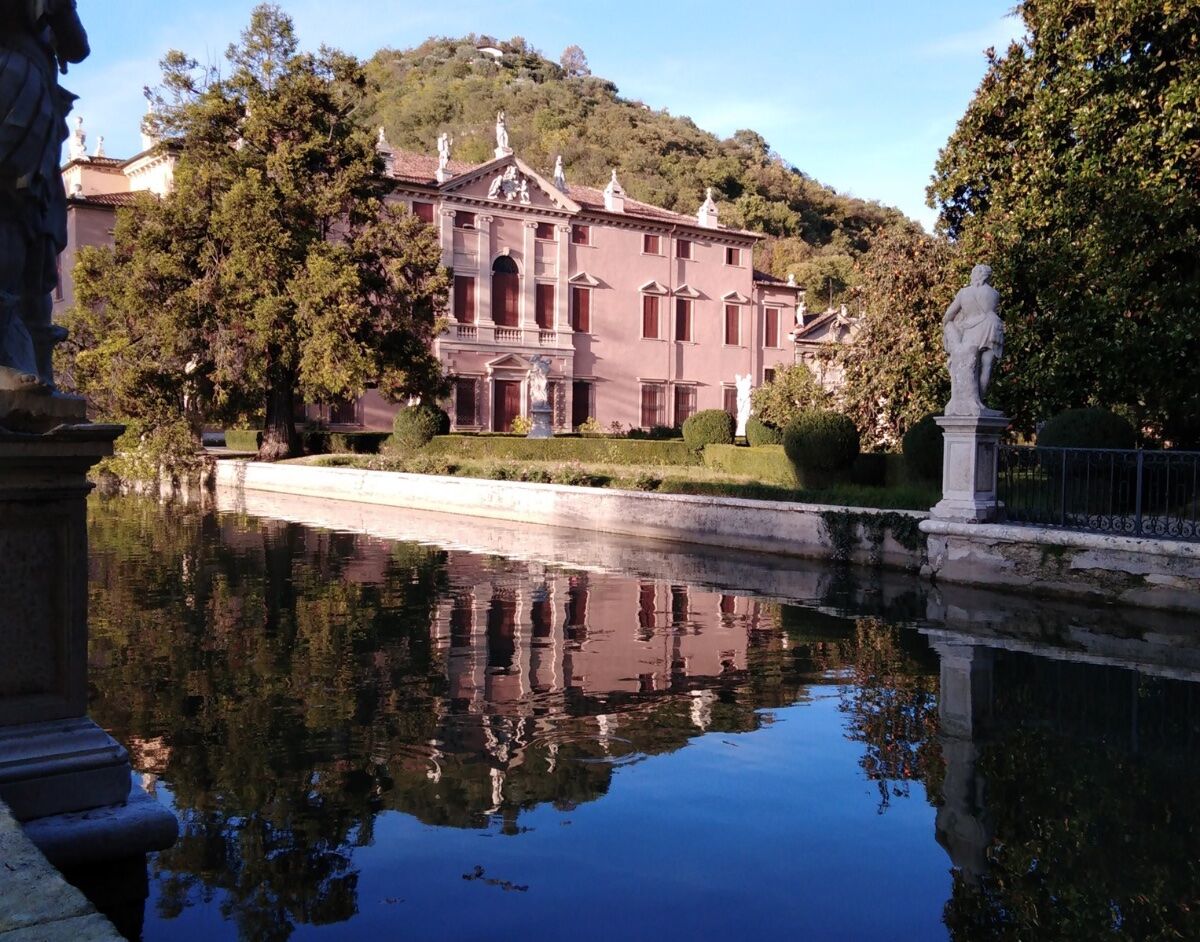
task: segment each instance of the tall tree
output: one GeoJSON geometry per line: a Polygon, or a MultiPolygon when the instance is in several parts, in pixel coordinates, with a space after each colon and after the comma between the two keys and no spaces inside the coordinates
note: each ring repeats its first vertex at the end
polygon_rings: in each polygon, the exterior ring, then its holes
{"type": "Polygon", "coordinates": [[[370,89],[362,67],[354,58],[325,48],[317,55],[299,51],[291,20],[277,6],[259,5],[239,43],[228,47],[229,76],[225,79],[178,52],[164,58],[164,83],[149,123],[179,157],[173,192],[163,201],[146,198],[119,216],[113,248],[83,252],[77,274],[78,305],[71,316],[80,347],[73,372],[81,389],[118,415],[160,417],[186,408],[194,421],[266,416],[261,458],[278,459],[297,453],[294,417],[297,398],[321,401],[360,394],[371,383],[390,399],[437,394],[445,383],[432,348],[450,285],[433,229],[386,204],[387,183],[361,108],[370,89]]]}
{"type": "Polygon", "coordinates": [[[846,381],[843,391],[844,406],[857,424],[864,441],[874,447],[895,445],[904,432],[925,415],[940,410],[947,400],[949,383],[942,346],[942,315],[954,295],[954,277],[951,266],[953,248],[946,240],[929,236],[913,223],[893,225],[877,233],[860,266],[865,308],[855,342],[841,351],[846,381]]]}
{"type": "Polygon", "coordinates": [[[987,74],[939,159],[929,194],[940,211],[940,229],[959,243],[964,260],[990,262],[1003,299],[1008,348],[997,375],[1000,404],[1026,429],[1061,408],[1097,404],[1123,410],[1142,426],[1176,441],[1200,439],[1200,391],[1195,372],[1200,353],[1200,123],[1200,4],[1154,0],[1026,0],[1017,7],[1027,32],[1002,55],[990,53],[987,74]]]}

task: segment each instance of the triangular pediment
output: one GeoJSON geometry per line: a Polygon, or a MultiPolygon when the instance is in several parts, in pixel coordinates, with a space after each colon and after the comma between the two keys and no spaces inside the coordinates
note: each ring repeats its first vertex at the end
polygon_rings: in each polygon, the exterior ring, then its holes
{"type": "Polygon", "coordinates": [[[639,291],[644,294],[661,295],[665,295],[669,293],[668,288],[655,280],[652,280],[640,286],[639,291]]]}
{"type": "Polygon", "coordinates": [[[488,372],[499,370],[511,370],[528,371],[530,364],[528,360],[516,354],[505,354],[487,362],[486,365],[488,372]]]}
{"type": "Polygon", "coordinates": [[[722,300],[731,303],[744,304],[749,302],[749,298],[737,291],[731,291],[722,296],[722,300]]]}
{"type": "Polygon", "coordinates": [[[578,213],[581,207],[517,157],[510,155],[493,160],[451,179],[440,187],[444,194],[490,201],[515,208],[550,209],[578,213]]]}
{"type": "Polygon", "coordinates": [[[569,284],[578,286],[597,287],[601,284],[598,279],[586,272],[579,272],[568,279],[569,284]]]}
{"type": "Polygon", "coordinates": [[[685,283],[677,287],[674,292],[676,297],[694,299],[698,299],[702,297],[699,291],[691,287],[685,283]]]}

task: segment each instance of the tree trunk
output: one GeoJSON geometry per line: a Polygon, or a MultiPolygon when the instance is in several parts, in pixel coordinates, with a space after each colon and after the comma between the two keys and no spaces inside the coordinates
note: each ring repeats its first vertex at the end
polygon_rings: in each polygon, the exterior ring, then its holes
{"type": "Polygon", "coordinates": [[[266,407],[266,420],[258,456],[261,461],[275,461],[298,456],[299,452],[299,440],[295,430],[294,413],[294,390],[291,382],[281,382],[272,387],[268,393],[266,407]]]}

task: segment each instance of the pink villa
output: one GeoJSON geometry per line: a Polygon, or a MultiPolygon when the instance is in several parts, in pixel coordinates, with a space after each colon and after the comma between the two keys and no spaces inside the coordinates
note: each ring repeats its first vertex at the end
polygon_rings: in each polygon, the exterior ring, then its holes
{"type": "MultiPolygon", "coordinates": [[[[527,379],[533,355],[550,357],[549,392],[555,430],[567,432],[592,418],[603,427],[677,426],[699,409],[736,410],[736,377],[749,375],[754,387],[771,378],[775,369],[795,362],[795,320],[803,292],[798,286],[753,270],[752,251],[761,234],[721,225],[711,192],[692,217],[627,198],[615,172],[604,191],[567,182],[560,158],[549,180],[512,154],[501,114],[498,118],[496,158],[478,166],[450,160],[448,136],[440,137],[438,157],[391,148],[380,131],[378,146],[395,185],[393,199],[438,230],[445,265],[455,273],[449,327],[435,345],[453,387],[446,405],[455,431],[509,431],[515,418],[529,413],[527,379]]],[[[169,188],[171,158],[160,158],[147,173],[155,147],[125,162],[83,153],[82,129],[77,129],[64,173],[69,195],[72,241],[63,259],[62,307],[70,303],[69,269],[75,245],[110,240],[112,212],[136,190],[169,188]]],[[[334,426],[387,429],[398,407],[371,390],[356,401],[308,408],[308,416],[334,426]]]]}

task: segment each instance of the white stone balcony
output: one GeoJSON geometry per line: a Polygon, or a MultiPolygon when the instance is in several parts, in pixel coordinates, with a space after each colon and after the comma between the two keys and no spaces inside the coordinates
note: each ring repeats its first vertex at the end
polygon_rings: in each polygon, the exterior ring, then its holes
{"type": "Polygon", "coordinates": [[[547,329],[532,325],[514,327],[500,326],[486,323],[476,324],[467,324],[455,323],[450,326],[442,338],[473,345],[530,348],[534,347],[565,348],[573,348],[572,332],[568,330],[547,329]]]}

